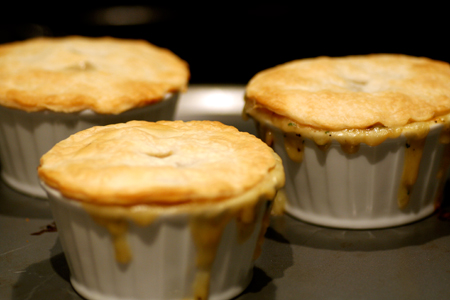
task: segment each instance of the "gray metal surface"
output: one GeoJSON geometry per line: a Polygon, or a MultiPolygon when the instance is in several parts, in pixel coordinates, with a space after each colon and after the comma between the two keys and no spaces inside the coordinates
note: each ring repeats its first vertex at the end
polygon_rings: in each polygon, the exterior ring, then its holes
{"type": "MultiPolygon", "coordinates": [[[[256,262],[253,281],[245,292],[236,298],[240,300],[271,299],[450,299],[450,219],[443,210],[425,219],[406,226],[380,230],[344,230],[324,228],[304,223],[287,216],[274,217],[267,233],[262,255],[256,262]]],[[[12,300],[82,299],[69,284],[69,270],[54,228],[53,219],[46,200],[34,199],[15,192],[1,182],[0,187],[0,299],[12,300]]],[[[241,121],[243,87],[193,86],[179,105],[178,119],[215,119],[253,133],[253,123],[241,121]],[[224,102],[216,100],[222,97],[224,102]]],[[[448,208],[450,197],[447,187],[444,202],[448,208]]]]}

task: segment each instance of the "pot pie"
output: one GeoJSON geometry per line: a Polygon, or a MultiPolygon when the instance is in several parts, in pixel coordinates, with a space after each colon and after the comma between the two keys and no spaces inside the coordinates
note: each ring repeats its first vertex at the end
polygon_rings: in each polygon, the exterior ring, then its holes
{"type": "Polygon", "coordinates": [[[20,191],[34,196],[45,197],[44,191],[40,188],[36,174],[39,158],[57,142],[80,130],[93,126],[124,122],[135,119],[153,121],[163,119],[172,120],[179,94],[186,90],[190,75],[187,63],[171,52],[142,40],[128,40],[109,37],[93,38],[77,36],[56,38],[43,37],[0,45],[0,151],[2,166],[1,174],[6,183],[20,191]]]}
{"type": "Polygon", "coordinates": [[[395,54],[372,54],[342,57],[323,57],[295,60],[260,72],[251,79],[246,88],[244,115],[253,118],[257,123],[261,137],[279,153],[285,164],[287,178],[286,187],[286,202],[281,209],[302,220],[321,225],[345,228],[376,228],[400,225],[415,221],[429,215],[439,206],[449,162],[450,67],[447,63],[426,58],[395,54]]]}
{"type": "Polygon", "coordinates": [[[251,280],[253,262],[259,255],[273,200],[284,183],[284,173],[281,159],[271,148],[254,136],[218,122],[208,121],[161,121],[155,122],[131,121],[126,123],[93,127],[75,134],[57,144],[41,158],[38,174],[47,192],[64,251],[69,263],[73,287],[84,297],[123,299],[229,299],[242,292],[251,280]]]}

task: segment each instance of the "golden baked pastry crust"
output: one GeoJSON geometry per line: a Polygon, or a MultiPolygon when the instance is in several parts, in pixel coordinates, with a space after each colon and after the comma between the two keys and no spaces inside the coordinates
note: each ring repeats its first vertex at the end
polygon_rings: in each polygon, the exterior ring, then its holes
{"type": "Polygon", "coordinates": [[[450,113],[450,67],[447,63],[426,58],[394,54],[370,54],[372,55],[351,56],[334,58],[322,57],[292,61],[260,72],[251,79],[246,88],[246,100],[256,108],[264,108],[299,124],[327,130],[363,129],[375,126],[396,127],[419,121],[426,121],[450,113]]]}
{"type": "Polygon", "coordinates": [[[106,204],[131,205],[138,204],[158,204],[167,205],[181,203],[218,201],[244,193],[265,179],[270,171],[281,164],[281,160],[270,147],[254,136],[218,122],[208,121],[160,121],[155,123],[142,121],[131,121],[127,123],[93,127],[77,133],[55,145],[51,150],[42,157],[38,172],[40,179],[67,197],[86,202],[106,204]]]}
{"type": "Polygon", "coordinates": [[[162,100],[167,93],[185,91],[190,75],[187,63],[166,49],[160,48],[142,40],[127,40],[108,37],[96,38],[70,36],[62,38],[36,38],[21,42],[0,45],[0,105],[28,111],[50,110],[60,112],[73,112],[89,109],[106,114],[117,114],[132,108],[139,107],[162,100]]]}

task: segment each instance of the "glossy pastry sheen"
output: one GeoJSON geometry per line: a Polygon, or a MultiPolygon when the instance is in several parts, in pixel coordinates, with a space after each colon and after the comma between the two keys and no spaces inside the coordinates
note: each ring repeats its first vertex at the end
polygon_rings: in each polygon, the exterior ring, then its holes
{"type": "Polygon", "coordinates": [[[375,54],[363,56],[350,56],[337,58],[323,57],[293,61],[262,71],[252,78],[246,89],[246,100],[257,108],[262,107],[299,125],[328,130],[363,129],[370,128],[374,126],[391,127],[403,126],[415,121],[428,121],[437,117],[450,113],[450,66],[446,63],[425,58],[393,54],[375,54]]]}
{"type": "Polygon", "coordinates": [[[218,122],[203,121],[181,122],[160,121],[155,123],[136,121],[100,127],[95,127],[82,131],[59,143],[50,151],[42,157],[38,170],[40,178],[48,185],[57,189],[67,197],[87,202],[130,205],[140,203],[170,204],[188,202],[211,202],[237,196],[259,184],[280,160],[272,150],[254,136],[218,122]]]}
{"type": "Polygon", "coordinates": [[[166,49],[160,48],[142,40],[127,40],[108,37],[94,38],[72,36],[60,38],[36,38],[25,41],[0,45],[0,105],[27,111],[38,111],[47,109],[58,112],[73,112],[90,109],[103,114],[118,114],[129,109],[142,106],[162,100],[169,93],[185,91],[190,74],[187,63],[166,49]]]}

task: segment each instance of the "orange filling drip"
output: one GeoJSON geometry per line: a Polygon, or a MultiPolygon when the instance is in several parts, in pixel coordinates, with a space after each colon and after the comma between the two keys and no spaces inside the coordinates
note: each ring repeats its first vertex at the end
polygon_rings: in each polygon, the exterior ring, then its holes
{"type": "MultiPolygon", "coordinates": [[[[442,144],[450,144],[450,117],[442,117],[432,121],[424,122],[416,122],[403,127],[395,128],[389,128],[377,126],[367,129],[353,129],[334,131],[315,129],[308,126],[302,126],[283,117],[249,102],[245,102],[244,113],[253,117],[263,140],[270,146],[273,144],[273,134],[266,124],[270,124],[283,132],[284,138],[284,147],[287,154],[292,161],[300,163],[303,159],[304,154],[304,137],[312,140],[321,150],[326,151],[334,140],[338,142],[345,153],[352,154],[358,152],[361,142],[371,146],[377,146],[389,138],[394,139],[403,134],[407,137],[404,166],[398,193],[398,208],[405,208],[409,202],[411,191],[417,179],[425,141],[431,126],[437,123],[443,123],[444,125],[439,141],[442,144]]],[[[438,198],[442,193],[448,168],[450,167],[450,145],[445,148],[441,165],[441,169],[438,174],[441,186],[438,190],[438,198]]],[[[280,212],[283,208],[277,207],[276,211],[280,212]]]]}
{"type": "MultiPolygon", "coordinates": [[[[193,285],[193,300],[208,300],[211,275],[211,271],[222,236],[225,227],[232,221],[236,221],[236,238],[238,243],[245,243],[252,235],[255,230],[258,220],[262,218],[262,224],[257,235],[256,247],[253,254],[254,260],[259,256],[264,239],[264,235],[269,225],[272,203],[277,191],[284,183],[284,175],[281,166],[274,171],[274,177],[270,179],[271,185],[270,189],[266,185],[259,190],[255,190],[249,199],[232,204],[223,209],[202,210],[197,206],[186,206],[182,208],[172,207],[172,212],[186,213],[190,214],[189,226],[196,250],[196,275],[193,285]]],[[[83,207],[91,216],[95,222],[108,230],[111,236],[115,252],[116,261],[122,264],[127,264],[133,259],[131,251],[127,241],[127,235],[131,221],[140,226],[148,226],[159,217],[167,213],[165,209],[143,205],[130,207],[105,207],[82,203],[83,207]]]]}

